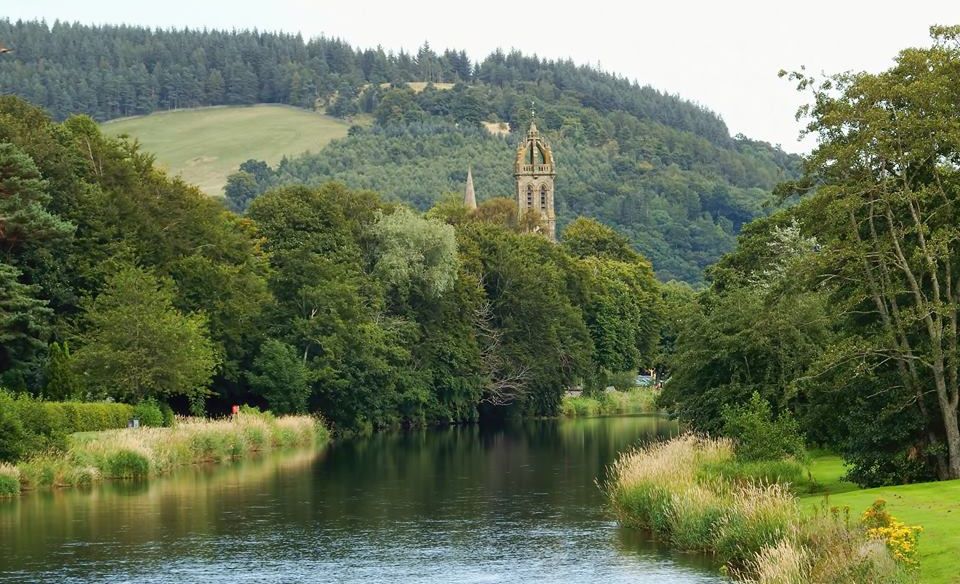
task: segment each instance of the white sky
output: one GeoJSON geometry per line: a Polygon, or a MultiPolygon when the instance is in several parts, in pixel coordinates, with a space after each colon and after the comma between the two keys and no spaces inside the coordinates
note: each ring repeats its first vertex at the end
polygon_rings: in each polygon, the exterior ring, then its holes
{"type": "Polygon", "coordinates": [[[465,49],[472,59],[480,59],[499,47],[592,64],[702,104],[723,116],[733,134],[741,132],[750,137],[770,141],[790,151],[808,151],[810,144],[797,142],[799,127],[793,115],[803,98],[776,72],[805,65],[810,71],[883,70],[902,47],[927,45],[930,24],[960,24],[960,0],[807,0],[803,1],[685,0],[614,2],[609,0],[537,2],[513,0],[479,0],[474,2],[395,0],[356,0],[348,2],[321,0],[275,0],[249,1],[163,0],[158,2],[95,0],[5,0],[0,15],[15,19],[43,18],[92,23],[123,23],[165,27],[254,28],[340,37],[359,47],[382,45],[386,50],[415,50],[426,39],[437,52],[446,48],[465,49]]]}

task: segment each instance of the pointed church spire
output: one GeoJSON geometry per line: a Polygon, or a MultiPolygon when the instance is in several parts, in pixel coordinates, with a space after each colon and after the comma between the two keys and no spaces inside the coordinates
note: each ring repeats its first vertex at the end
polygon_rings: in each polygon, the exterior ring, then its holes
{"type": "Polygon", "coordinates": [[[472,174],[472,168],[468,166],[468,172],[465,189],[464,204],[467,209],[472,210],[477,210],[477,205],[472,174]]]}

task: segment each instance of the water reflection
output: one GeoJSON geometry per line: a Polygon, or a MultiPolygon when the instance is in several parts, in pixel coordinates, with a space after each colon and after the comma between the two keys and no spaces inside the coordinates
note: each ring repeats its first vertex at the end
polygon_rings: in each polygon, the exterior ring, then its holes
{"type": "Polygon", "coordinates": [[[717,582],[711,570],[689,557],[673,556],[647,542],[641,533],[619,529],[603,510],[603,497],[593,482],[619,451],[638,441],[659,439],[677,432],[674,424],[655,417],[614,417],[578,420],[531,422],[495,428],[466,427],[385,434],[336,444],[321,454],[280,455],[232,466],[191,469],[170,478],[141,483],[113,483],[91,489],[38,493],[0,504],[0,582],[195,582],[437,582],[595,581],[612,582],[717,582]]]}

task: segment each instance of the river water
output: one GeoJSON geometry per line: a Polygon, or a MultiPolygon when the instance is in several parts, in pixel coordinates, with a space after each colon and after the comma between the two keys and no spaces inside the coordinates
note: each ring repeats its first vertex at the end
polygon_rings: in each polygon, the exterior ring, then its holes
{"type": "Polygon", "coordinates": [[[0,500],[0,582],[55,582],[270,583],[293,582],[500,582],[705,583],[722,581],[704,561],[659,549],[640,533],[619,528],[603,508],[605,500],[595,483],[618,452],[638,442],[661,439],[677,432],[675,424],[656,417],[609,417],[558,421],[535,421],[495,428],[464,427],[392,433],[337,443],[320,453],[277,454],[239,464],[187,469],[170,477],[141,482],[107,483],[90,488],[31,493],[14,500],[0,500]]]}

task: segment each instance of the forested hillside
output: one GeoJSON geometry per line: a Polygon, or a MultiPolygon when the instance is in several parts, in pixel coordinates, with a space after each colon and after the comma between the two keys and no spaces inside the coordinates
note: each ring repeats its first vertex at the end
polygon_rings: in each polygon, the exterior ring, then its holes
{"type": "MultiPolygon", "coordinates": [[[[621,148],[616,142],[599,144],[563,135],[562,130],[551,135],[559,167],[557,179],[557,211],[560,228],[578,216],[594,217],[624,233],[644,255],[652,260],[660,278],[699,282],[702,271],[728,249],[741,225],[764,213],[770,190],[784,174],[767,149],[747,141],[738,142],[735,149],[723,149],[696,135],[676,131],[659,124],[635,120],[636,134],[621,126],[625,142],[635,137],[639,143],[621,148]]],[[[479,200],[502,196],[511,197],[514,189],[512,172],[516,137],[489,136],[485,130],[457,127],[447,122],[416,123],[369,129],[355,128],[349,137],[332,143],[320,152],[282,161],[272,172],[260,173],[260,182],[251,189],[244,176],[234,176],[231,180],[248,186],[228,185],[228,196],[238,211],[256,193],[279,184],[320,184],[331,179],[383,193],[386,197],[427,209],[446,193],[462,192],[468,166],[472,166],[479,200]]]]}
{"type": "Polygon", "coordinates": [[[353,48],[341,40],[249,31],[165,31],[123,26],[92,26],[0,21],[0,37],[15,50],[0,60],[0,92],[18,94],[49,109],[58,118],[81,112],[102,120],[165,109],[224,104],[283,103],[321,110],[349,120],[358,114],[371,114],[376,122],[371,130],[356,125],[350,136],[313,155],[284,162],[273,171],[235,181],[234,206],[238,211],[267,187],[298,182],[318,184],[331,178],[380,192],[387,200],[406,201],[423,210],[445,193],[461,189],[468,163],[475,166],[480,199],[511,194],[510,175],[515,138],[490,137],[480,129],[482,121],[507,122],[513,130],[524,130],[535,107],[539,126],[555,144],[559,166],[557,187],[560,227],[579,214],[594,217],[628,235],[637,248],[654,261],[659,278],[700,282],[703,269],[731,248],[741,224],[763,214],[773,185],[794,175],[798,160],[767,144],[731,136],[719,116],[691,102],[589,67],[499,51],[476,63],[459,50],[434,51],[426,44],[415,54],[353,48]],[[455,83],[451,90],[426,89],[417,93],[397,84],[410,81],[455,83]]]}

